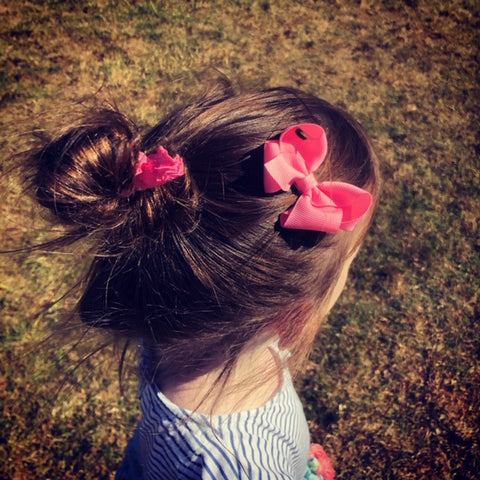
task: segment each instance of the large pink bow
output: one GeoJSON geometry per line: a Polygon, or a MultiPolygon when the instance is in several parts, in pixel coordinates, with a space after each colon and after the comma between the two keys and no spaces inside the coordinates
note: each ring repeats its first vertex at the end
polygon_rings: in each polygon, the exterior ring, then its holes
{"type": "Polygon", "coordinates": [[[340,229],[351,231],[359,220],[368,210],[372,202],[372,198],[370,193],[354,185],[342,182],[317,182],[314,173],[324,160],[327,152],[327,142],[325,132],[321,126],[314,124],[300,124],[288,128],[282,134],[279,140],[270,140],[265,143],[264,154],[264,187],[266,193],[274,193],[280,190],[287,191],[294,185],[301,194],[295,204],[285,212],[280,215],[280,225],[285,228],[310,230],[334,233],[340,229]]]}

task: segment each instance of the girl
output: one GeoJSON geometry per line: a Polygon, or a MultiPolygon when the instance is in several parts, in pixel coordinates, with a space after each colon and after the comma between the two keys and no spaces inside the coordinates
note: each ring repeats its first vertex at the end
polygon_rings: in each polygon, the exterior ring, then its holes
{"type": "Polygon", "coordinates": [[[345,284],[348,269],[371,222],[379,188],[379,166],[369,140],[358,123],[341,110],[309,94],[284,87],[238,96],[228,88],[214,91],[170,115],[142,137],[133,123],[115,110],[99,110],[62,135],[44,145],[30,157],[36,170],[33,179],[36,199],[68,227],[63,241],[69,243],[86,236],[94,245],[95,255],[78,308],[81,319],[89,325],[113,331],[116,335],[139,345],[142,417],[116,478],[120,479],[302,479],[317,468],[307,469],[310,441],[306,420],[299,400],[293,388],[290,372],[298,370],[308,353],[321,322],[336,301],[345,284]]]}

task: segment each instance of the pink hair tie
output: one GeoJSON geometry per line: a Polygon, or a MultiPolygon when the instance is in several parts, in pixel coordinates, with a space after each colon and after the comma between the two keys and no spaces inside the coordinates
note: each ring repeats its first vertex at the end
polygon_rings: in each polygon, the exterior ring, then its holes
{"type": "Polygon", "coordinates": [[[283,228],[311,230],[334,233],[340,229],[351,231],[359,220],[366,214],[372,202],[372,198],[370,193],[352,184],[341,182],[317,182],[314,173],[325,159],[327,151],[327,142],[325,132],[321,126],[314,124],[300,124],[288,128],[281,135],[279,140],[270,140],[265,143],[264,154],[264,188],[266,193],[274,193],[280,191],[288,191],[294,185],[301,194],[295,204],[285,212],[280,215],[280,223],[283,228]]]}
{"type": "Polygon", "coordinates": [[[138,161],[131,188],[120,195],[126,198],[135,192],[157,187],[165,184],[185,174],[183,158],[178,155],[174,157],[170,156],[168,152],[164,147],[160,146],[156,153],[147,156],[143,151],[139,153],[138,161]]]}

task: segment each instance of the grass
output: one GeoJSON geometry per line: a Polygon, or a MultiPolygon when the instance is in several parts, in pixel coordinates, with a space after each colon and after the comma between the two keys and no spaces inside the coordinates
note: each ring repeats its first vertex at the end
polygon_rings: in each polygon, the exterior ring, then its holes
{"type": "MultiPolygon", "coordinates": [[[[455,0],[311,1],[121,1],[48,2],[6,0],[0,7],[0,143],[1,147],[0,212],[1,249],[28,246],[49,234],[51,229],[25,196],[17,179],[10,172],[15,153],[28,146],[30,130],[54,127],[60,114],[80,99],[95,95],[115,101],[121,110],[142,125],[150,125],[172,107],[190,97],[220,70],[244,88],[285,85],[306,89],[348,109],[368,128],[384,159],[385,189],[375,224],[352,270],[350,285],[319,335],[310,366],[298,383],[312,431],[313,440],[322,443],[335,462],[339,479],[474,479],[480,470],[480,334],[478,330],[480,278],[479,194],[480,190],[479,75],[478,53],[480,16],[479,2],[455,0]]],[[[80,368],[70,372],[84,354],[67,346],[38,348],[37,341],[55,328],[66,304],[52,306],[52,301],[66,293],[80,273],[77,257],[64,255],[3,255],[0,264],[0,477],[14,479],[112,478],[138,416],[135,375],[128,376],[120,396],[112,352],[106,351],[85,360],[80,368]]]]}

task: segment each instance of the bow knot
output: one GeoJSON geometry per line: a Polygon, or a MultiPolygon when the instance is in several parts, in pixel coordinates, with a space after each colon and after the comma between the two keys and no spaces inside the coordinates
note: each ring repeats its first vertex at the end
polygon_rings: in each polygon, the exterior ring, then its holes
{"type": "Polygon", "coordinates": [[[315,173],[310,173],[309,175],[295,179],[293,183],[300,193],[308,192],[310,190],[317,186],[318,182],[314,174],[315,173]]]}
{"type": "Polygon", "coordinates": [[[340,229],[351,231],[359,220],[368,210],[372,202],[372,198],[370,193],[352,184],[341,182],[317,182],[314,173],[325,159],[327,152],[327,142],[325,132],[321,126],[314,124],[299,124],[286,129],[281,135],[279,140],[270,140],[265,143],[264,156],[264,187],[266,193],[274,193],[280,190],[287,191],[294,185],[301,194],[295,204],[285,212],[280,215],[280,223],[282,227],[287,228],[319,231],[334,233],[340,229]]]}

